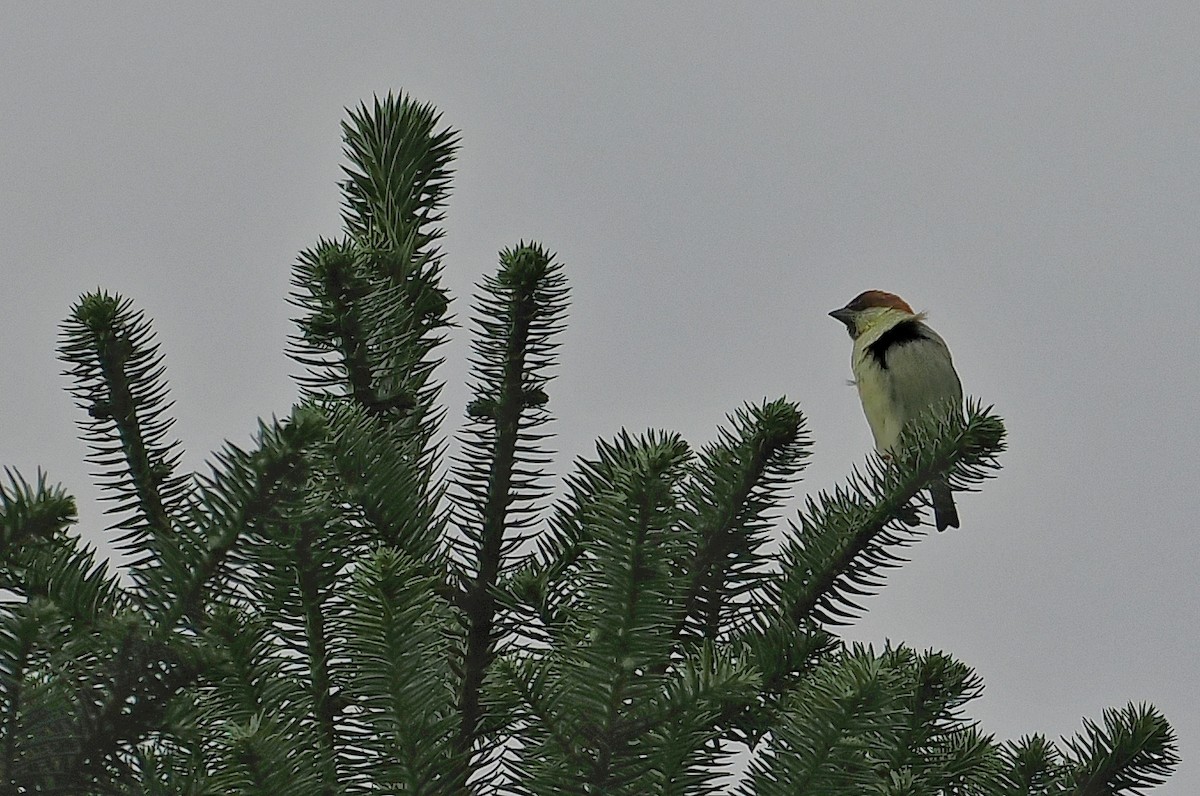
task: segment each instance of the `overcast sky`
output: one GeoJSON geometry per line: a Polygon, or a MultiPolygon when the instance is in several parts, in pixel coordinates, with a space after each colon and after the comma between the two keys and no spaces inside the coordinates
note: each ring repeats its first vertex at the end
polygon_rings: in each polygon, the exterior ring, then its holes
{"type": "MultiPolygon", "coordinates": [[[[392,89],[435,103],[463,138],[443,248],[457,315],[466,318],[474,282],[494,267],[497,249],[533,237],[559,253],[573,286],[572,320],[551,394],[561,471],[597,437],[651,426],[675,429],[699,447],[741,402],[785,395],[802,403],[817,445],[800,494],[834,487],[872,445],[849,376],[850,340],[827,313],[867,287],[894,291],[922,310],[950,345],[967,392],[996,405],[1011,433],[1003,471],[980,494],[958,498],[964,528],[925,539],[848,635],[948,650],[978,670],[988,687],[972,711],[998,737],[1072,734],[1104,708],[1147,699],[1163,710],[1179,732],[1185,762],[1163,796],[1200,793],[1198,422],[1200,331],[1200,4],[1003,4],[832,5],[751,5],[537,4],[42,4],[6,4],[0,46],[0,458],[31,477],[39,465],[81,498],[81,532],[99,540],[104,527],[55,351],[59,323],[79,293],[102,286],[131,297],[156,321],[190,468],[226,439],[247,444],[257,417],[286,413],[296,394],[284,348],[291,326],[285,297],[296,252],[339,232],[340,129],[345,107],[392,89]]],[[[466,340],[447,347],[446,396],[456,425],[465,401],[466,340]]]]}

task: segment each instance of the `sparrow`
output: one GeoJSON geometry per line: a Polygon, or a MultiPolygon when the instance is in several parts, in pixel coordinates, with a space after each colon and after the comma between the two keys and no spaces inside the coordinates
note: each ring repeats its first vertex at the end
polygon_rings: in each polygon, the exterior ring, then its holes
{"type": "MultiPolygon", "coordinates": [[[[963,397],[961,383],[953,365],[950,351],[943,339],[925,323],[925,313],[914,313],[909,304],[894,294],[878,290],[869,290],[860,294],[843,307],[828,314],[844,324],[854,342],[851,363],[854,380],[878,452],[887,459],[894,451],[905,426],[930,410],[950,404],[961,408],[963,397]]],[[[944,481],[931,485],[930,494],[937,531],[959,526],[959,519],[949,484],[944,481]]]]}

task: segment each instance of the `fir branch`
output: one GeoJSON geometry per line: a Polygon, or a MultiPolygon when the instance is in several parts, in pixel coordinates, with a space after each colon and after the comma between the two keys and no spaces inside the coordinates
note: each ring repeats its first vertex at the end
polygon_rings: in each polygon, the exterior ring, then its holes
{"type": "Polygon", "coordinates": [[[372,287],[364,303],[363,318],[373,352],[378,399],[403,409],[406,402],[414,408],[412,427],[429,437],[438,415],[428,416],[441,385],[431,385],[430,377],[439,362],[430,355],[443,341],[449,300],[440,283],[441,256],[436,244],[445,233],[439,228],[451,181],[451,164],[458,146],[458,132],[443,126],[433,106],[390,94],[359,106],[342,125],[346,157],[343,215],[346,230],[359,256],[359,271],[372,287]]]}
{"type": "Polygon", "coordinates": [[[687,492],[688,513],[683,521],[698,543],[683,571],[690,580],[682,613],[696,633],[712,640],[727,624],[737,602],[756,588],[767,564],[758,551],[770,529],[771,512],[801,470],[811,442],[804,428],[804,417],[795,405],[782,399],[756,406],[747,406],[729,417],[732,429],[720,429],[718,442],[703,449],[687,492]]]}
{"type": "Polygon", "coordinates": [[[59,355],[70,367],[67,373],[75,381],[71,391],[90,418],[82,423],[84,438],[92,449],[88,460],[102,468],[102,485],[109,493],[106,498],[117,504],[109,512],[126,515],[114,525],[125,533],[117,540],[121,549],[132,554],[143,596],[154,600],[165,584],[180,578],[191,545],[180,519],[189,493],[189,478],[174,474],[181,455],[178,443],[168,437],[174,419],[165,416],[170,406],[163,377],[164,368],[150,325],[141,312],[134,312],[131,301],[101,291],[81,296],[64,325],[59,355]]]}
{"type": "Polygon", "coordinates": [[[162,726],[171,698],[193,682],[211,661],[187,639],[162,636],[147,625],[142,617],[127,613],[121,616],[106,635],[113,638],[111,653],[102,670],[102,698],[96,701],[92,693],[81,689],[78,702],[80,710],[71,734],[78,740],[79,752],[68,769],[67,781],[82,792],[92,792],[124,770],[117,756],[122,749],[128,749],[162,726]]]}
{"type": "Polygon", "coordinates": [[[798,625],[768,613],[735,637],[735,645],[748,651],[762,678],[761,696],[764,702],[758,711],[752,711],[742,716],[736,726],[743,731],[748,742],[755,743],[773,723],[774,710],[778,708],[780,699],[788,694],[792,686],[822,660],[827,659],[842,648],[836,637],[810,622],[798,625]]]}
{"type": "Polygon", "coordinates": [[[461,722],[458,744],[460,753],[469,749],[477,736],[482,718],[480,692],[484,677],[494,655],[496,604],[494,591],[506,557],[521,539],[520,531],[529,524],[545,491],[537,469],[546,459],[534,446],[541,436],[531,431],[548,420],[544,387],[547,382],[566,301],[565,280],[553,256],[535,243],[501,251],[499,273],[485,281],[477,322],[481,333],[474,343],[474,372],[476,380],[463,456],[455,471],[458,524],[464,539],[461,557],[469,571],[462,588],[467,624],[465,644],[462,655],[461,722]]]}
{"type": "Polygon", "coordinates": [[[440,550],[446,519],[438,508],[443,492],[442,486],[432,480],[437,450],[422,449],[422,441],[404,429],[351,405],[334,404],[326,410],[330,432],[326,449],[327,463],[335,478],[330,488],[336,490],[336,498],[356,507],[366,525],[362,543],[368,545],[383,544],[405,550],[417,560],[430,562],[431,570],[444,571],[440,550]]]}
{"type": "Polygon", "coordinates": [[[670,564],[679,555],[676,532],[678,489],[692,452],[678,436],[651,434],[636,444],[629,468],[617,472],[611,491],[598,495],[585,521],[595,527],[588,559],[581,568],[579,621],[588,639],[579,645],[572,677],[586,737],[594,748],[594,762],[584,771],[585,779],[599,792],[620,791],[644,773],[645,759],[630,748],[634,716],[661,679],[651,673],[661,670],[674,644],[668,630],[677,623],[681,589],[670,564]]]}
{"type": "Polygon", "coordinates": [[[559,775],[582,770],[586,763],[587,752],[576,729],[576,722],[564,704],[567,700],[557,661],[548,656],[537,657],[529,654],[517,654],[498,658],[495,665],[497,680],[508,690],[495,689],[495,700],[505,698],[510,704],[503,705],[511,715],[511,725],[517,727],[531,766],[522,766],[519,760],[508,763],[515,771],[517,781],[530,783],[546,773],[542,766],[549,764],[559,775]]]}
{"type": "Polygon", "coordinates": [[[313,550],[318,530],[314,523],[302,523],[298,530],[294,557],[298,588],[304,612],[304,625],[311,693],[319,743],[318,756],[322,774],[324,795],[331,796],[335,792],[337,781],[335,762],[337,708],[332,690],[325,618],[322,608],[328,593],[319,565],[314,559],[313,550]]]}
{"type": "Polygon", "coordinates": [[[279,726],[275,716],[260,712],[242,723],[228,722],[219,734],[221,752],[226,764],[208,783],[213,793],[234,793],[249,796],[279,796],[283,794],[302,796],[318,796],[323,792],[307,749],[301,740],[279,726]]]}
{"type": "Polygon", "coordinates": [[[1000,750],[1002,765],[1001,778],[1002,786],[998,792],[1004,796],[1039,796],[1061,792],[1056,784],[1062,780],[1065,769],[1062,757],[1055,745],[1039,734],[1034,734],[1006,743],[1000,750]]]}
{"type": "Polygon", "coordinates": [[[574,601],[580,566],[586,550],[594,542],[595,526],[587,521],[602,495],[610,493],[622,472],[635,465],[637,455],[643,443],[623,430],[613,442],[597,439],[595,459],[579,458],[566,481],[567,496],[556,506],[547,530],[536,536],[537,552],[506,578],[497,590],[505,608],[513,613],[511,624],[519,627],[522,635],[537,644],[548,643],[563,644],[567,613],[561,609],[574,601]]]}
{"type": "Polygon", "coordinates": [[[78,539],[62,535],[21,551],[10,564],[0,587],[12,589],[27,600],[43,600],[55,609],[59,622],[72,632],[87,634],[128,607],[128,596],[119,584],[116,576],[109,573],[105,562],[96,563],[94,551],[80,546],[78,539]]]}
{"type": "Polygon", "coordinates": [[[373,265],[384,253],[369,254],[352,241],[322,241],[313,250],[302,252],[294,269],[291,302],[305,313],[296,320],[301,334],[292,338],[290,356],[308,371],[299,379],[306,397],[313,399],[347,396],[369,413],[396,422],[410,416],[418,407],[428,413],[439,386],[427,383],[438,361],[429,356],[443,340],[439,330],[448,325],[445,302],[435,307],[421,306],[420,291],[437,291],[438,268],[432,267],[399,284],[377,273],[373,265]]]}
{"type": "Polygon", "coordinates": [[[825,624],[844,624],[863,610],[856,600],[882,587],[882,570],[897,566],[904,560],[895,550],[910,544],[918,532],[903,521],[912,514],[909,502],[938,478],[947,478],[956,489],[967,490],[999,468],[994,457],[1004,449],[1004,428],[999,418],[973,401],[969,403],[964,423],[955,409],[907,431],[901,443],[904,452],[889,463],[873,456],[867,463],[865,475],[857,471],[832,497],[823,493],[815,501],[810,497],[783,549],[782,610],[792,621],[801,622],[810,617],[825,624]]]}
{"type": "Polygon", "coordinates": [[[370,107],[365,102],[353,110],[347,110],[348,120],[342,124],[346,156],[351,164],[343,169],[347,178],[343,183],[345,224],[352,235],[378,249],[402,249],[418,252],[429,247],[443,235],[442,230],[433,226],[441,222],[452,173],[450,166],[458,146],[458,132],[448,128],[439,129],[442,119],[431,104],[417,103],[404,94],[396,95],[389,92],[384,98],[375,97],[370,107]]]}
{"type": "Polygon", "coordinates": [[[903,699],[906,721],[895,756],[890,759],[890,767],[894,769],[909,767],[919,760],[922,752],[942,734],[954,728],[963,705],[978,696],[982,690],[982,683],[970,668],[944,654],[931,651],[920,655],[907,647],[886,648],[880,657],[903,681],[903,699]]]}
{"type": "Polygon", "coordinates": [[[1079,796],[1117,796],[1139,794],[1165,781],[1179,763],[1175,733],[1162,715],[1150,705],[1131,703],[1122,709],[1105,709],[1103,716],[1103,727],[1085,718],[1083,733],[1066,741],[1066,771],[1064,777],[1065,792],[1079,796]]]}
{"type": "Polygon", "coordinates": [[[335,502],[348,512],[353,537],[345,542],[347,554],[365,552],[381,544],[403,550],[427,567],[426,574],[437,579],[436,592],[445,600],[461,607],[464,593],[449,572],[444,546],[448,514],[441,506],[446,490],[444,482],[434,477],[442,447],[428,444],[428,436],[412,433],[411,428],[395,424],[352,405],[334,403],[325,408],[330,433],[324,451],[329,475],[327,500],[335,502]]]}
{"type": "MultiPolygon", "coordinates": [[[[300,381],[315,395],[327,388],[343,385],[357,403],[373,413],[392,409],[391,403],[377,394],[362,304],[371,292],[371,286],[363,275],[352,243],[321,240],[315,250],[301,252],[294,273],[292,303],[306,311],[306,315],[297,321],[303,334],[293,340],[293,358],[309,368],[309,374],[300,381]]],[[[411,408],[411,399],[406,398],[394,408],[411,408]]]]}
{"type": "MultiPolygon", "coordinates": [[[[337,783],[335,756],[338,743],[337,718],[342,706],[337,696],[329,645],[329,614],[338,601],[340,576],[366,548],[365,535],[355,528],[340,497],[335,496],[328,473],[327,445],[314,444],[305,450],[305,464],[283,480],[273,507],[239,538],[219,570],[229,576],[216,579],[216,608],[240,607],[250,617],[262,622],[264,642],[259,646],[264,659],[259,665],[264,676],[298,684],[288,704],[298,706],[304,714],[292,720],[309,724],[310,739],[304,743],[314,754],[313,764],[321,769],[322,788],[331,794],[337,783]]],[[[244,712],[237,720],[247,722],[254,712],[244,712]]],[[[261,731],[276,732],[277,721],[261,731]]]]}
{"type": "Polygon", "coordinates": [[[23,597],[26,602],[2,612],[5,643],[0,643],[0,681],[5,705],[7,770],[23,782],[48,783],[42,772],[56,771],[73,782],[81,780],[87,739],[103,721],[105,692],[132,664],[122,652],[128,621],[119,619],[127,607],[127,597],[103,563],[96,565],[92,551],[78,547],[77,540],[63,534],[22,548],[8,561],[5,586],[23,597]]]}
{"type": "Polygon", "coordinates": [[[278,506],[292,498],[305,482],[308,452],[327,432],[321,413],[307,407],[297,407],[288,423],[260,424],[258,451],[250,453],[230,444],[218,455],[210,476],[198,478],[199,489],[193,511],[195,524],[208,530],[207,550],[188,573],[160,627],[168,631],[186,616],[197,626],[202,626],[206,594],[241,536],[254,531],[264,532],[278,506]]]}
{"type": "Polygon", "coordinates": [[[925,765],[928,773],[924,778],[925,783],[940,787],[944,793],[998,793],[1003,786],[1003,763],[998,746],[992,735],[983,733],[977,724],[968,724],[956,728],[944,734],[927,754],[925,765]]]}
{"type": "Polygon", "coordinates": [[[320,794],[325,774],[318,729],[309,719],[308,709],[311,703],[306,699],[302,682],[295,675],[295,662],[276,650],[269,622],[262,617],[221,605],[211,612],[205,636],[221,654],[218,665],[209,670],[210,683],[199,692],[200,719],[214,743],[210,754],[221,762],[216,769],[221,772],[212,785],[232,790],[234,783],[251,791],[272,782],[278,793],[320,794]]]}
{"type": "Polygon", "coordinates": [[[134,767],[139,774],[136,784],[129,787],[124,793],[139,796],[217,796],[220,792],[215,789],[206,767],[206,762],[193,746],[181,743],[176,738],[159,736],[139,746],[134,753],[134,767]]]}
{"type": "Polygon", "coordinates": [[[881,782],[881,773],[875,765],[880,749],[894,745],[901,728],[901,715],[895,700],[897,685],[894,672],[868,650],[857,647],[821,664],[797,688],[773,730],[767,753],[751,765],[747,784],[739,791],[746,796],[788,796],[798,793],[811,793],[826,796],[855,796],[873,791],[881,782]]]}
{"type": "Polygon", "coordinates": [[[881,765],[893,779],[893,789],[902,793],[906,778],[925,791],[953,793],[995,792],[1000,778],[1001,765],[998,747],[962,716],[962,707],[982,694],[982,681],[970,668],[945,654],[931,651],[921,654],[903,646],[884,650],[879,659],[898,677],[897,701],[900,730],[893,744],[881,751],[881,765]]]}
{"type": "MultiPolygon", "coordinates": [[[[71,700],[71,683],[61,676],[53,679],[46,675],[47,670],[53,671],[43,645],[35,641],[27,660],[27,675],[21,684],[20,707],[14,734],[10,737],[14,743],[6,785],[10,785],[10,792],[69,794],[86,792],[69,773],[80,755],[80,742],[75,721],[77,707],[71,700]]],[[[39,633],[46,637],[54,636],[54,622],[52,609],[38,616],[39,633]]]]}
{"type": "Polygon", "coordinates": [[[20,547],[29,540],[51,538],[76,521],[77,513],[74,498],[67,494],[59,484],[48,489],[45,475],[39,468],[34,486],[30,485],[18,472],[4,467],[4,474],[8,482],[7,487],[0,482],[0,561],[7,559],[15,549],[20,547]]]}
{"type": "Polygon", "coordinates": [[[381,548],[360,564],[348,585],[344,609],[336,613],[330,636],[335,645],[331,656],[345,667],[340,677],[347,706],[343,758],[343,780],[357,785],[353,792],[395,791],[447,796],[464,792],[458,775],[466,769],[454,742],[458,728],[449,662],[444,652],[443,633],[451,619],[448,605],[433,594],[431,579],[420,574],[420,565],[396,549],[381,548]]]}
{"type": "MultiPolygon", "coordinates": [[[[649,734],[648,746],[657,752],[650,778],[655,792],[668,796],[704,796],[721,792],[717,782],[726,772],[721,769],[727,755],[719,741],[728,720],[756,704],[755,698],[761,686],[761,677],[746,654],[738,654],[706,640],[675,666],[675,674],[666,684],[658,709],[642,719],[642,725],[649,734]]],[[[630,734],[638,733],[641,728],[635,728],[630,734]]]]}
{"type": "Polygon", "coordinates": [[[302,334],[293,339],[292,356],[310,371],[301,381],[312,396],[324,394],[331,388],[342,390],[367,411],[402,423],[427,441],[439,416],[431,410],[440,386],[429,381],[439,362],[431,354],[444,340],[449,300],[440,284],[441,256],[436,246],[443,233],[437,226],[448,194],[457,132],[439,128],[440,118],[431,106],[419,104],[404,95],[389,95],[352,111],[343,126],[347,178],[342,184],[347,238],[341,242],[320,241],[315,250],[302,253],[296,265],[292,301],[305,312],[298,322],[302,334]]]}
{"type": "Polygon", "coordinates": [[[29,718],[23,702],[23,688],[36,643],[43,632],[44,625],[52,620],[53,608],[45,601],[35,600],[0,614],[0,710],[2,714],[0,730],[3,746],[3,756],[0,760],[0,783],[15,790],[13,778],[19,750],[18,741],[22,728],[22,717],[29,718]]]}
{"type": "Polygon", "coordinates": [[[571,576],[550,593],[551,609],[563,618],[551,645],[515,652],[522,676],[518,704],[512,708],[521,751],[510,765],[524,794],[554,792],[632,794],[654,792],[649,783],[670,758],[687,769],[692,757],[674,758],[662,744],[696,740],[707,733],[680,727],[681,735],[656,735],[661,719],[672,716],[695,730],[692,720],[722,700],[718,694],[706,694],[712,702],[688,704],[688,689],[669,686],[673,671],[666,665],[675,644],[670,632],[677,621],[683,585],[672,564],[682,555],[678,523],[681,486],[692,457],[689,448],[677,435],[651,432],[640,439],[622,433],[615,443],[599,443],[600,463],[581,463],[589,488],[567,512],[581,525],[582,552],[569,570],[571,576]]]}

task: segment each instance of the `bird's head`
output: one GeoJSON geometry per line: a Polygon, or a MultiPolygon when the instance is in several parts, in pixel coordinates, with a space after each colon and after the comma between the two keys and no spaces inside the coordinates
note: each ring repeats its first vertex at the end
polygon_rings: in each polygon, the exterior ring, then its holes
{"type": "Polygon", "coordinates": [[[842,308],[832,311],[828,315],[844,323],[851,338],[856,339],[877,324],[885,321],[892,322],[914,317],[918,317],[909,304],[895,294],[879,290],[868,290],[858,295],[842,308]]]}

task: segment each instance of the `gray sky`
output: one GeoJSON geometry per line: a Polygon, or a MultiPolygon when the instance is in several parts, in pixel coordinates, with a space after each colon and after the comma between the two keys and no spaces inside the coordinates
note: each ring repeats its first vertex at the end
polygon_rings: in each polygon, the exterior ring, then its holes
{"type": "MultiPolygon", "coordinates": [[[[191,468],[226,439],[247,443],[257,417],[285,413],[296,395],[283,349],[291,328],[285,296],[296,252],[337,231],[342,108],[393,88],[433,102],[464,136],[443,251],[461,319],[476,279],[493,268],[498,248],[535,237],[566,261],[574,299],[559,377],[551,388],[561,466],[619,428],[671,427],[699,446],[740,402],[785,394],[802,402],[817,444],[801,493],[833,487],[872,445],[849,378],[849,339],[827,312],[867,287],[895,291],[923,310],[951,345],[966,391],[995,404],[1011,431],[1004,471],[979,494],[958,499],[964,528],[922,541],[849,636],[946,649],[976,668],[988,686],[972,712],[1001,738],[1040,730],[1055,738],[1130,700],[1155,702],[1178,729],[1185,763],[1161,795],[1200,793],[1198,466],[1200,173],[1200,3],[1118,5],[1086,2],[982,8],[980,4],[712,6],[697,14],[686,4],[440,4],[30,4],[6,6],[0,41],[0,460],[32,476],[40,464],[81,499],[83,533],[97,539],[105,523],[77,441],[73,406],[54,354],[58,325],[79,293],[100,286],[131,296],[156,322],[191,468]]],[[[466,340],[455,340],[442,373],[454,423],[465,401],[466,340]]]]}

